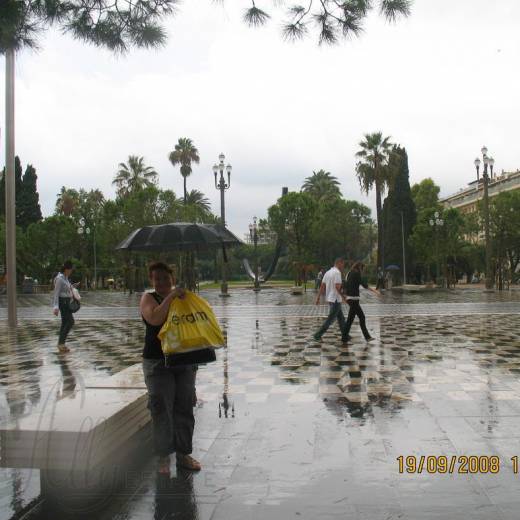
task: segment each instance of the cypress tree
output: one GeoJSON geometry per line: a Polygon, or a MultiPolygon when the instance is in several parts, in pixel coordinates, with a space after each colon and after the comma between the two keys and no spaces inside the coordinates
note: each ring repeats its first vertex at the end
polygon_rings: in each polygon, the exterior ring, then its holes
{"type": "Polygon", "coordinates": [[[41,220],[42,216],[39,200],[39,195],[37,189],[37,177],[35,168],[31,165],[27,165],[22,181],[19,193],[17,195],[17,223],[25,230],[30,224],[35,223],[41,220]]]}
{"type": "Polygon", "coordinates": [[[416,209],[412,198],[409,180],[408,156],[405,149],[399,146],[395,146],[392,152],[388,166],[393,173],[394,178],[383,206],[384,239],[385,247],[385,265],[393,264],[400,266],[402,276],[403,257],[401,212],[403,219],[405,251],[407,277],[407,281],[411,279],[412,270],[410,249],[408,242],[416,221],[416,209]]]}
{"type": "Polygon", "coordinates": [[[0,222],[1,222],[5,221],[5,168],[1,171],[0,178],[0,222]]]}
{"type": "MultiPolygon", "coordinates": [[[[22,184],[22,170],[21,161],[17,155],[15,158],[15,181],[16,203],[16,208],[18,208],[18,199],[22,184]]],[[[0,220],[5,221],[5,213],[6,209],[5,200],[5,177],[6,172],[5,167],[2,171],[2,177],[0,183],[0,220]]],[[[18,209],[16,209],[16,217],[18,222],[18,209]]]]}

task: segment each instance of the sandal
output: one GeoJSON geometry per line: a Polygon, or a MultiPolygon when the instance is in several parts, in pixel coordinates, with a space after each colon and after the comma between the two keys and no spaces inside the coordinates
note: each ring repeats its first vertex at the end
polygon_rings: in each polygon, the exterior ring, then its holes
{"type": "Polygon", "coordinates": [[[189,455],[177,454],[176,459],[176,465],[181,468],[192,471],[200,471],[202,468],[201,464],[195,459],[189,455]]]}
{"type": "Polygon", "coordinates": [[[158,465],[157,470],[158,473],[164,475],[169,475],[170,473],[170,458],[171,457],[168,456],[164,457],[160,457],[158,461],[158,465]]]}
{"type": "Polygon", "coordinates": [[[58,349],[60,353],[65,353],[70,352],[70,350],[67,346],[63,344],[63,345],[58,344],[58,349]]]}

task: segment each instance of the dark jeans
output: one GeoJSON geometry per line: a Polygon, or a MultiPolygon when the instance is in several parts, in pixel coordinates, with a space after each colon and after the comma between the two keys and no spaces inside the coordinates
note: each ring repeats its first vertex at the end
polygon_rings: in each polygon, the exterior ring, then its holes
{"type": "Polygon", "coordinates": [[[192,454],[192,440],[195,421],[193,412],[195,385],[195,372],[191,365],[165,367],[163,359],[143,359],[143,372],[149,396],[148,407],[151,413],[154,448],[156,454],[163,457],[175,452],[179,454],[192,454]]]}
{"type": "Polygon", "coordinates": [[[59,333],[59,344],[61,345],[65,344],[67,337],[75,322],[73,315],[69,308],[70,298],[63,298],[59,297],[59,308],[61,315],[61,325],[59,333]]]}
{"type": "Polygon", "coordinates": [[[365,339],[369,339],[370,335],[366,327],[366,321],[364,313],[360,305],[359,300],[348,300],[349,307],[349,311],[345,331],[345,336],[349,334],[351,326],[356,316],[358,316],[359,320],[360,327],[365,338],[365,339]]]}
{"type": "Polygon", "coordinates": [[[342,339],[345,340],[346,338],[346,333],[344,332],[345,326],[345,318],[342,309],[341,302],[329,303],[329,314],[325,321],[321,327],[315,335],[316,338],[321,338],[325,333],[333,322],[337,319],[340,330],[342,333],[342,339]]]}

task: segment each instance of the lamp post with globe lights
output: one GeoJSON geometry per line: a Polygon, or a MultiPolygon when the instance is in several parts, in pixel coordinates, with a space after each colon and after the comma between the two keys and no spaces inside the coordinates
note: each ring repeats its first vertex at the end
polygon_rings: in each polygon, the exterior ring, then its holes
{"type": "MultiPolygon", "coordinates": [[[[93,253],[94,267],[93,288],[96,289],[97,283],[97,257],[96,244],[95,225],[92,226],[93,236],[93,253]]],[[[83,216],[79,221],[79,226],[77,230],[78,234],[81,236],[85,235],[86,236],[90,235],[91,230],[88,226],[83,216]]]]}
{"type": "Polygon", "coordinates": [[[441,229],[444,224],[444,220],[440,216],[439,212],[437,210],[434,214],[434,219],[429,219],[429,225],[433,228],[435,233],[436,255],[436,281],[437,287],[439,284],[440,272],[439,259],[438,236],[439,227],[441,229]]]}
{"type": "MultiPolygon", "coordinates": [[[[224,227],[226,225],[225,214],[225,191],[230,188],[230,178],[232,167],[229,163],[225,167],[225,156],[222,152],[219,156],[219,163],[213,165],[213,170],[215,181],[215,188],[220,191],[221,211],[221,223],[224,227]],[[224,171],[227,171],[227,183],[224,177],[224,171]],[[217,176],[220,172],[220,177],[217,176]]],[[[222,280],[220,297],[229,297],[227,281],[227,267],[225,259],[223,259],[222,268],[222,280]]]]}
{"type": "Polygon", "coordinates": [[[260,291],[259,276],[259,267],[257,247],[258,245],[258,229],[257,218],[256,215],[253,219],[253,223],[249,225],[250,236],[252,241],[254,245],[255,263],[255,270],[254,291],[260,291]]]}
{"type": "MultiPolygon", "coordinates": [[[[486,146],[482,146],[481,152],[483,157],[484,168],[482,177],[483,179],[484,188],[483,201],[484,221],[485,239],[486,273],[485,278],[486,290],[493,290],[493,277],[491,271],[491,248],[490,233],[489,210],[489,196],[488,191],[489,183],[488,166],[493,179],[493,170],[495,162],[493,158],[488,156],[488,150],[486,146]]],[[[477,157],[474,162],[477,173],[477,189],[478,187],[479,173],[481,162],[481,160],[477,157]]]]}

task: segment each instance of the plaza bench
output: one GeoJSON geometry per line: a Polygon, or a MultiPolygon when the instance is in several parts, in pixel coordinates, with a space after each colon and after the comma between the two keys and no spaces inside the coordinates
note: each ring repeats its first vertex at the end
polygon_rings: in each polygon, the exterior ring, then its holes
{"type": "Polygon", "coordinates": [[[116,490],[124,479],[124,472],[143,455],[149,454],[150,430],[150,416],[147,406],[147,393],[143,378],[141,364],[136,364],[114,375],[89,381],[77,386],[73,393],[55,401],[48,400],[42,409],[9,423],[0,426],[0,467],[40,469],[41,493],[50,499],[79,499],[84,505],[87,495],[89,500],[105,497],[116,490]]]}

